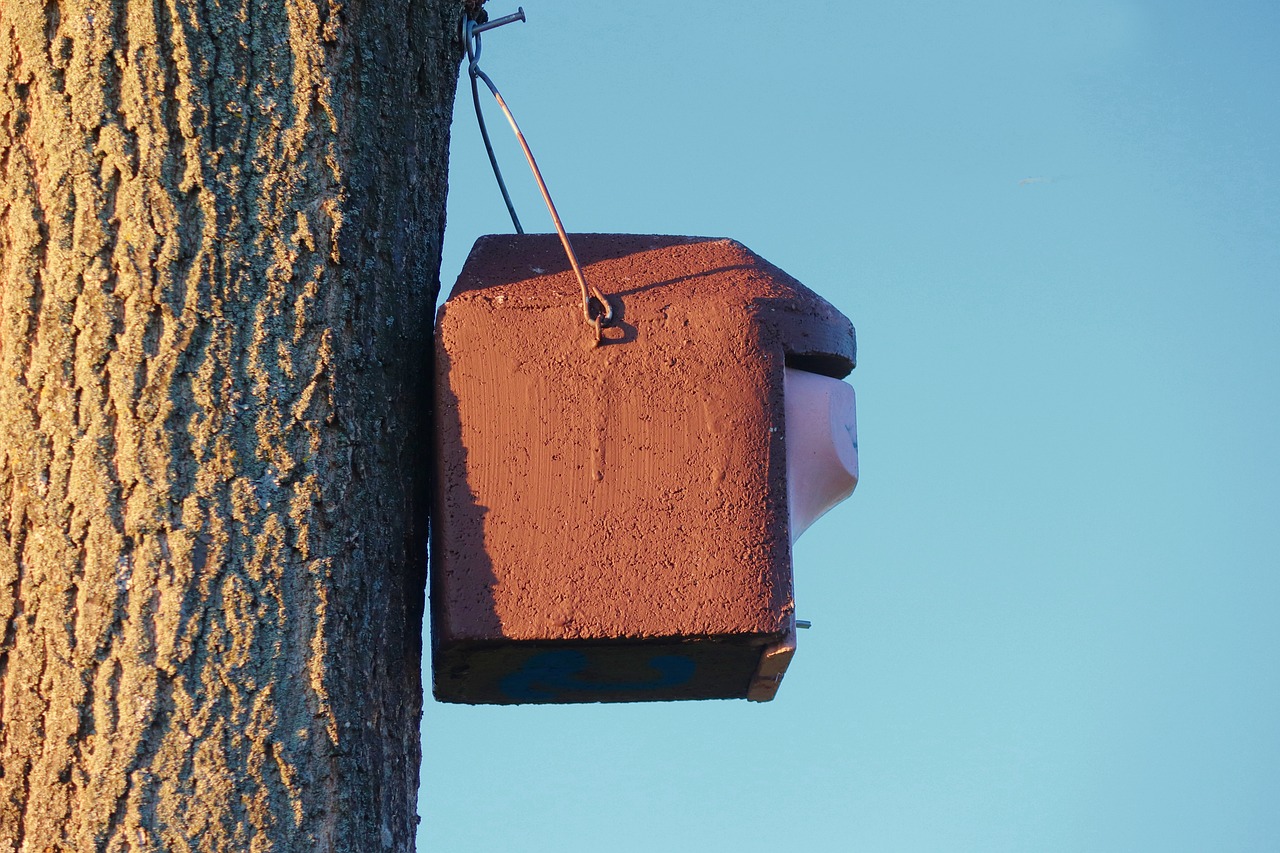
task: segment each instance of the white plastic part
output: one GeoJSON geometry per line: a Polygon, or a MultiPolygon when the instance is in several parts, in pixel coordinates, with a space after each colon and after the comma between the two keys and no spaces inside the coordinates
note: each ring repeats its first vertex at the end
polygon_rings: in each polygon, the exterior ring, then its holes
{"type": "Polygon", "coordinates": [[[795,542],[804,531],[830,509],[851,495],[858,482],[858,461],[855,392],[849,384],[834,378],[788,368],[784,371],[785,427],[791,543],[795,542]]]}

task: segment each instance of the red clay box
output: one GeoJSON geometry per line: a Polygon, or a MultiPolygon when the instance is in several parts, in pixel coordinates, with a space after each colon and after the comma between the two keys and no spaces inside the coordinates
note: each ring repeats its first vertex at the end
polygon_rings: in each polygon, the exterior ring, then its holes
{"type": "Polygon", "coordinates": [[[570,237],[588,280],[608,296],[616,316],[599,347],[583,317],[579,287],[556,235],[493,235],[479,239],[438,319],[436,405],[438,480],[431,545],[431,594],[435,695],[440,701],[471,703],[580,702],[728,698],[771,699],[795,644],[783,400],[784,366],[840,378],[855,366],[853,325],[827,302],[735,241],[689,237],[585,234],[570,237]]]}

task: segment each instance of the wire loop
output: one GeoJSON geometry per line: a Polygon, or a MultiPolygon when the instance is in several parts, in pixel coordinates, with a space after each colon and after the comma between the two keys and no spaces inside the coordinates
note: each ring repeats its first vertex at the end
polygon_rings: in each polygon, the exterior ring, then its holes
{"type": "Polygon", "coordinates": [[[496,99],[519,143],[534,177],[581,290],[583,315],[587,324],[594,327],[596,346],[603,342],[602,328],[612,322],[614,315],[613,306],[605,295],[593,285],[588,284],[533,154],[510,109],[493,81],[478,65],[482,50],[481,32],[518,20],[525,21],[522,7],[515,14],[481,24],[464,15],[461,24],[461,36],[468,60],[468,72],[478,124],[492,168],[517,234],[525,234],[502,176],[484,121],[479,98],[478,81],[483,82],[496,99]]]}

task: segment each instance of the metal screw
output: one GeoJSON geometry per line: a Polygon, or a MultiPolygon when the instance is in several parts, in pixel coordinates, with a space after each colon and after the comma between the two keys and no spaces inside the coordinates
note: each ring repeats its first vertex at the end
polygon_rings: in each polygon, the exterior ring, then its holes
{"type": "Polygon", "coordinates": [[[522,7],[518,7],[518,12],[491,20],[486,23],[472,27],[471,32],[474,36],[480,34],[485,31],[518,21],[523,22],[527,21],[522,7]]]}
{"type": "Polygon", "coordinates": [[[812,627],[811,621],[807,620],[796,620],[796,627],[799,629],[808,629],[812,627]]]}

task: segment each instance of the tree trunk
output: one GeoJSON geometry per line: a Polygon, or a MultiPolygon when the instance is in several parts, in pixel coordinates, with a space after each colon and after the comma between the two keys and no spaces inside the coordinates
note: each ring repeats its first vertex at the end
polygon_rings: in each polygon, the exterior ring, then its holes
{"type": "Polygon", "coordinates": [[[0,851],[411,850],[415,832],[427,480],[428,358],[444,216],[448,131],[458,63],[459,0],[164,0],[0,0],[0,705],[0,851]]]}

